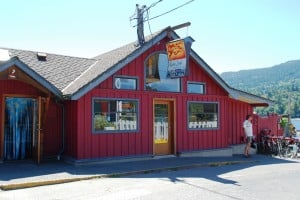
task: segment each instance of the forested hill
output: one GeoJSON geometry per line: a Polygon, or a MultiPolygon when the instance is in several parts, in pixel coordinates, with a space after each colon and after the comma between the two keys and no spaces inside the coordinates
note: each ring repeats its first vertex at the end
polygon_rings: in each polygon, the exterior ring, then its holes
{"type": "Polygon", "coordinates": [[[286,114],[290,113],[294,117],[300,117],[300,60],[294,60],[271,67],[249,70],[243,70],[236,72],[225,72],[220,75],[231,87],[262,96],[275,101],[276,102],[275,106],[269,107],[265,109],[256,109],[261,114],[265,114],[268,112],[275,112],[279,114],[286,114]]]}

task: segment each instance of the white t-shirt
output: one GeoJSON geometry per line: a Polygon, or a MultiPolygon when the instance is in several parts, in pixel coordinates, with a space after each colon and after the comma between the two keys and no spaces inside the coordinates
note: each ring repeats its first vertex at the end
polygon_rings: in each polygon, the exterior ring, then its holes
{"type": "Polygon", "coordinates": [[[246,136],[249,136],[247,137],[252,136],[253,136],[253,134],[252,123],[250,121],[246,120],[245,120],[243,124],[243,127],[245,131],[246,136]]]}

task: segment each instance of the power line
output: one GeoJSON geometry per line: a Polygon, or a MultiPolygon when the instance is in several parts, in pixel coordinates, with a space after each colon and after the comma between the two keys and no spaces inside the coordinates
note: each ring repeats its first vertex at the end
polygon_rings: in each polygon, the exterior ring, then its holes
{"type": "Polygon", "coordinates": [[[157,5],[159,3],[163,1],[164,0],[159,0],[156,2],[151,4],[148,8],[148,10],[153,7],[157,5]]]}
{"type": "MultiPolygon", "coordinates": [[[[150,18],[149,17],[149,12],[147,18],[144,19],[143,22],[149,21],[156,18],[160,17],[176,10],[184,6],[185,6],[194,1],[195,0],[191,0],[174,8],[168,11],[154,17],[150,18]]],[[[157,5],[158,3],[163,1],[164,0],[160,0],[152,4],[148,7],[145,8],[147,9],[143,10],[148,12],[149,9],[157,5]]],[[[136,13],[135,13],[130,17],[130,21],[135,20],[133,19],[138,19],[135,17],[136,13]]],[[[135,25],[131,26],[134,27],[138,26],[138,24],[137,24],[135,25]]]]}
{"type": "Polygon", "coordinates": [[[159,0],[153,3],[148,7],[145,5],[140,6],[139,4],[136,4],[136,10],[134,14],[130,17],[130,22],[135,19],[137,20],[137,24],[132,27],[137,27],[137,30],[138,42],[141,47],[145,42],[144,33],[144,22],[148,22],[149,29],[152,36],[152,34],[151,29],[149,21],[153,19],[157,18],[174,11],[194,1],[195,0],[191,0],[170,10],[166,12],[151,18],[149,18],[150,9],[155,6],[159,3],[163,1],[164,0],[159,0]],[[144,15],[146,12],[146,16],[144,18],[144,15]]]}
{"type": "MultiPolygon", "coordinates": [[[[148,12],[150,9],[151,8],[155,6],[159,3],[163,1],[164,0],[158,0],[158,1],[153,3],[148,7],[145,5],[142,6],[143,12],[148,12]]],[[[139,17],[135,15],[137,15],[137,9],[134,14],[130,17],[130,21],[131,21],[138,18],[139,17]]],[[[138,6],[138,4],[135,5],[138,6]]]]}
{"type": "Polygon", "coordinates": [[[195,0],[191,0],[177,7],[166,12],[156,16],[149,19],[147,20],[149,21],[156,18],[160,17],[171,12],[173,12],[173,11],[178,9],[194,1],[195,0]]]}

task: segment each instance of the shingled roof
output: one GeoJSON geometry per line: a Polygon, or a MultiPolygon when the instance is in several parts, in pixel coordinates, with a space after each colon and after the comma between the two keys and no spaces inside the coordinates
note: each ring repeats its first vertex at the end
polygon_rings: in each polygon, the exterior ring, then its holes
{"type": "Polygon", "coordinates": [[[37,73],[46,80],[53,85],[59,90],[61,91],[69,85],[73,81],[78,77],[92,65],[97,61],[94,59],[81,58],[75,57],[67,56],[52,54],[46,54],[45,61],[38,59],[37,52],[32,51],[11,49],[5,48],[0,49],[5,49],[9,51],[10,58],[16,57],[22,62],[37,73]]]}
{"type": "MultiPolygon", "coordinates": [[[[126,45],[90,59],[53,54],[46,54],[46,60],[44,61],[37,58],[37,52],[33,51],[19,50],[14,49],[2,48],[8,50],[11,58],[16,58],[27,67],[37,73],[41,77],[58,89],[59,96],[73,100],[77,100],[126,65],[135,59],[158,42],[167,36],[176,39],[181,38],[169,26],[167,28],[150,36],[146,37],[146,43],[142,46],[137,46],[135,42],[126,45]]],[[[190,56],[195,59],[199,65],[233,98],[255,105],[269,105],[274,103],[270,100],[266,99],[231,88],[211,67],[194,51],[192,49],[190,56]]],[[[2,71],[1,67],[6,63],[0,63],[0,71],[2,71]]]]}
{"type": "Polygon", "coordinates": [[[92,58],[98,61],[86,71],[72,83],[66,88],[62,91],[66,95],[70,95],[70,98],[76,100],[105,80],[116,72],[120,69],[125,66],[151,47],[162,39],[167,36],[166,28],[165,30],[153,34],[145,38],[145,44],[142,46],[138,46],[136,42],[131,43],[116,49],[92,58]]]}
{"type": "Polygon", "coordinates": [[[113,70],[113,72],[115,72],[114,68],[113,68],[116,64],[120,63],[123,59],[128,58],[130,54],[136,50],[137,48],[134,43],[131,43],[124,46],[109,52],[105,53],[94,58],[97,61],[87,69],[89,70],[84,71],[79,77],[62,90],[65,95],[69,95],[73,97],[70,98],[74,98],[75,97],[71,95],[81,96],[81,94],[85,93],[84,87],[85,88],[90,88],[87,90],[91,89],[107,78],[108,76],[112,74],[112,72],[110,73],[108,72],[113,70]],[[75,93],[80,91],[80,94],[75,93]],[[97,77],[101,79],[98,81],[97,77]]]}

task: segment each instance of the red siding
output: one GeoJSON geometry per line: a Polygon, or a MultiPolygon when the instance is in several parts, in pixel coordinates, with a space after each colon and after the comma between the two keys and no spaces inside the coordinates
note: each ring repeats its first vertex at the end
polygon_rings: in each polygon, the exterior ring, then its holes
{"type": "Polygon", "coordinates": [[[66,119],[67,119],[65,122],[65,154],[72,157],[76,158],[76,154],[77,130],[77,124],[78,124],[76,119],[75,116],[77,116],[77,106],[74,105],[77,104],[77,101],[66,101],[65,104],[65,115],[67,116],[66,119]]]}
{"type": "Polygon", "coordinates": [[[231,99],[228,102],[228,108],[226,111],[226,119],[228,119],[229,126],[228,129],[228,144],[239,144],[244,141],[241,140],[244,135],[242,124],[245,119],[247,114],[251,114],[253,113],[253,109],[249,104],[235,100],[231,99]]]}
{"type": "Polygon", "coordinates": [[[272,132],[269,134],[276,136],[282,136],[284,130],[281,128],[279,123],[280,121],[281,116],[280,116],[276,114],[269,114],[271,115],[262,117],[258,115],[254,115],[253,120],[254,121],[253,126],[254,135],[260,136],[261,133],[263,129],[268,129],[272,132]]]}
{"type": "Polygon", "coordinates": [[[63,125],[62,114],[62,105],[57,104],[52,101],[51,100],[49,107],[46,117],[46,122],[44,126],[44,147],[43,152],[44,156],[50,156],[57,155],[62,148],[62,129],[63,125]]]}
{"type": "MultiPolygon", "coordinates": [[[[251,107],[247,104],[232,100],[225,96],[209,95],[194,95],[178,94],[152,93],[140,91],[133,92],[102,89],[97,89],[89,93],[78,101],[78,107],[79,113],[78,122],[83,122],[78,128],[77,159],[107,157],[148,154],[152,154],[153,148],[152,102],[154,98],[163,98],[176,99],[176,113],[180,113],[176,115],[176,148],[177,152],[227,147],[231,144],[237,144],[241,143],[240,138],[243,134],[242,127],[242,123],[247,113],[251,113],[250,111],[251,107]],[[140,131],[135,133],[112,133],[98,134],[92,133],[92,127],[91,120],[92,110],[91,106],[92,102],[92,97],[113,98],[123,98],[138,99],[143,113],[139,113],[140,119],[140,131]],[[219,112],[219,118],[220,128],[216,130],[192,130],[188,131],[187,126],[187,101],[199,101],[218,102],[220,107],[219,112]],[[227,139],[231,137],[230,141],[227,139]]],[[[77,145],[74,142],[74,147],[77,145]]],[[[76,152],[71,153],[76,155],[76,152]]]]}

